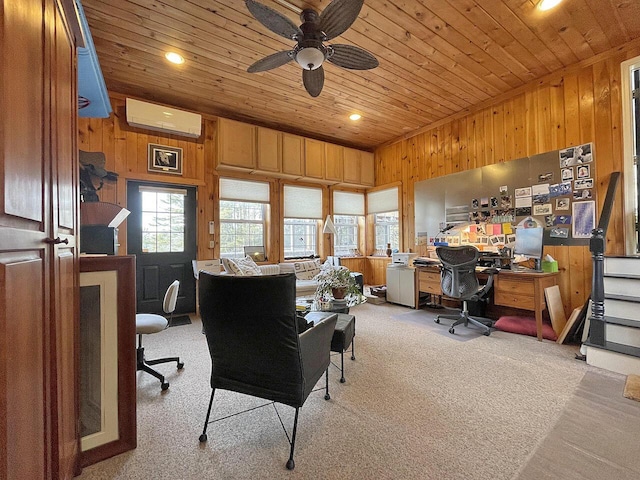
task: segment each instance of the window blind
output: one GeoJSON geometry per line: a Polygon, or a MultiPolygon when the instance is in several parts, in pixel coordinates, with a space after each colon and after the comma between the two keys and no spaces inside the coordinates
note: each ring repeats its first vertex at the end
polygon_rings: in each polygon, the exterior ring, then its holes
{"type": "Polygon", "coordinates": [[[391,188],[367,193],[368,207],[368,213],[371,214],[389,212],[398,210],[398,187],[393,187],[391,188]]]}
{"type": "Polygon", "coordinates": [[[361,193],[338,191],[333,191],[333,214],[342,215],[365,215],[364,198],[364,194],[361,193]]]}
{"type": "Polygon", "coordinates": [[[244,201],[262,203],[269,203],[269,183],[241,180],[226,178],[220,178],[220,199],[225,200],[244,201]]]}
{"type": "Polygon", "coordinates": [[[308,187],[301,187],[286,185],[284,187],[284,217],[289,218],[318,219],[322,219],[322,190],[318,188],[308,187]]]}

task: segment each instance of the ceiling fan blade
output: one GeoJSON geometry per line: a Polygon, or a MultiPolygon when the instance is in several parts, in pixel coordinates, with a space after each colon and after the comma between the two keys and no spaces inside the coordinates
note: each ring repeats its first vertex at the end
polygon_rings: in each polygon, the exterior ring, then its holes
{"type": "Polygon", "coordinates": [[[246,7],[255,18],[267,28],[273,32],[286,38],[296,40],[302,37],[302,33],[299,27],[286,17],[275,10],[253,0],[245,0],[246,7]]]}
{"type": "Polygon", "coordinates": [[[252,73],[262,72],[276,68],[280,66],[284,65],[293,59],[293,51],[281,51],[263,58],[248,67],[247,72],[252,73]]]}
{"type": "Polygon", "coordinates": [[[319,19],[319,29],[324,32],[326,36],[327,41],[342,34],[354,23],[358,16],[365,0],[333,0],[321,13],[319,19]]]}
{"type": "Polygon", "coordinates": [[[358,70],[366,70],[375,68],[380,65],[375,56],[363,49],[352,45],[344,45],[338,44],[331,46],[332,53],[328,55],[327,60],[334,64],[343,68],[358,70]]]}
{"type": "Polygon", "coordinates": [[[323,87],[324,81],[324,71],[322,66],[321,66],[314,70],[303,70],[303,84],[309,95],[313,97],[317,97],[321,92],[323,87]]]}

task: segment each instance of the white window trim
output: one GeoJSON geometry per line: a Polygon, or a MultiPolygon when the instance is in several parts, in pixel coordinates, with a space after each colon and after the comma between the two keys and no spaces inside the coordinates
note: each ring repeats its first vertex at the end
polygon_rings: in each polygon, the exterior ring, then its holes
{"type": "Polygon", "coordinates": [[[631,104],[632,84],[631,72],[640,67],[640,56],[621,63],[621,90],[623,142],[623,187],[625,192],[623,212],[624,212],[625,251],[627,255],[636,255],[635,215],[637,194],[637,186],[634,181],[633,140],[633,132],[631,128],[633,124],[631,104]]]}

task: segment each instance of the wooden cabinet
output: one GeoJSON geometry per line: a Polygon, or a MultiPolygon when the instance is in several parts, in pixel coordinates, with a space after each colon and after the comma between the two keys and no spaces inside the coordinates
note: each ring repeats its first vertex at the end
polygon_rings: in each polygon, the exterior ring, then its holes
{"type": "Polygon", "coordinates": [[[325,179],[330,181],[339,182],[343,182],[343,157],[344,147],[328,143],[325,143],[325,179]]]}
{"type": "Polygon", "coordinates": [[[361,272],[364,276],[365,270],[365,257],[340,257],[340,265],[346,267],[352,272],[361,272]]]}
{"type": "Polygon", "coordinates": [[[270,172],[280,172],[282,163],[282,149],[281,147],[282,133],[274,130],[258,127],[257,130],[257,161],[256,166],[258,170],[270,172]]]}
{"type": "Polygon", "coordinates": [[[218,121],[218,165],[222,166],[252,169],[256,168],[256,126],[221,118],[218,121]]]}
{"type": "Polygon", "coordinates": [[[374,167],[373,154],[368,152],[350,148],[344,148],[343,158],[343,182],[349,184],[370,186],[374,186],[374,167]]]}
{"type": "Polygon", "coordinates": [[[374,154],[369,152],[364,152],[360,151],[361,155],[360,184],[367,186],[375,186],[375,175],[374,154]]]}
{"type": "Polygon", "coordinates": [[[288,175],[303,176],[304,174],[305,145],[304,138],[299,136],[285,133],[282,133],[281,144],[281,149],[282,159],[281,163],[282,167],[282,173],[288,175]]]}
{"type": "Polygon", "coordinates": [[[365,284],[374,285],[379,285],[386,284],[386,272],[387,266],[391,261],[391,257],[375,257],[371,256],[366,258],[366,262],[365,276],[364,278],[365,284]]]}
{"type": "Polygon", "coordinates": [[[326,157],[325,150],[325,142],[307,138],[305,138],[305,176],[315,179],[324,179],[324,174],[326,157]]]}

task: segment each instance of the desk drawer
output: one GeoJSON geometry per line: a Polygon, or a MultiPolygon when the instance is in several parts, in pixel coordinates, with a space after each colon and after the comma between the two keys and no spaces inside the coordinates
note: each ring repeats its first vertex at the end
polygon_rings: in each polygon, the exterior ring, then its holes
{"type": "Polygon", "coordinates": [[[524,295],[513,292],[509,292],[494,290],[494,304],[496,305],[507,306],[525,310],[535,310],[535,302],[533,296],[524,295]]]}
{"type": "Polygon", "coordinates": [[[419,272],[418,283],[419,281],[419,291],[433,294],[437,295],[441,295],[440,277],[440,273],[423,272],[419,272]]]}
{"type": "Polygon", "coordinates": [[[509,306],[527,310],[534,310],[535,308],[533,285],[531,281],[527,279],[496,278],[494,293],[494,303],[497,305],[509,306]]]}

